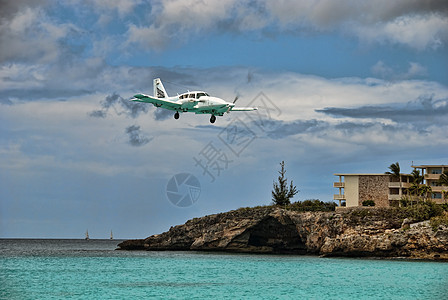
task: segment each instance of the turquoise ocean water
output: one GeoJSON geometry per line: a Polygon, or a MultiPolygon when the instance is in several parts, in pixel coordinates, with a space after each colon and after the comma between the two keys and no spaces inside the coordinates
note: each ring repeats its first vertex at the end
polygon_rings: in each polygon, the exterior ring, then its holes
{"type": "Polygon", "coordinates": [[[0,240],[0,299],[410,299],[448,299],[448,263],[415,261],[337,258],[322,258],[310,256],[292,256],[233,254],[194,252],[139,252],[113,251],[119,241],[99,240],[0,240]]]}

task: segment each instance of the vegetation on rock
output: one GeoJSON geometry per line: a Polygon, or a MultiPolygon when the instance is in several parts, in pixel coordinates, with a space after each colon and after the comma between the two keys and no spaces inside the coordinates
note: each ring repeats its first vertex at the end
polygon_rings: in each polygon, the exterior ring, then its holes
{"type": "Polygon", "coordinates": [[[298,211],[335,211],[336,206],[337,206],[335,202],[324,202],[317,199],[309,199],[311,200],[306,200],[302,202],[298,201],[291,204],[287,206],[286,207],[287,210],[298,211]]]}
{"type": "Polygon", "coordinates": [[[442,226],[448,227],[448,212],[444,212],[444,214],[431,218],[430,222],[431,228],[432,226],[433,231],[438,231],[438,229],[442,226]]]}
{"type": "Polygon", "coordinates": [[[281,168],[279,172],[280,176],[278,178],[278,182],[273,183],[272,199],[275,204],[281,206],[290,205],[290,199],[300,191],[293,185],[293,181],[291,180],[289,188],[288,187],[287,179],[285,176],[286,171],[284,165],[284,161],[280,162],[281,168]]]}

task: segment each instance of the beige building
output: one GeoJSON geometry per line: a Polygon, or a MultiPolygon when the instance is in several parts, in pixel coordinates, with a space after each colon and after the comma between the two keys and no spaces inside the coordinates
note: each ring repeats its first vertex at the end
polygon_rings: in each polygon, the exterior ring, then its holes
{"type": "Polygon", "coordinates": [[[339,189],[339,193],[334,195],[334,200],[338,200],[341,207],[344,202],[346,207],[351,207],[362,206],[364,201],[370,200],[374,201],[376,207],[383,207],[398,206],[401,198],[406,192],[407,188],[410,187],[410,176],[407,174],[402,174],[401,181],[393,176],[386,174],[351,174],[339,173],[334,175],[339,176],[339,181],[334,183],[333,186],[339,189]]]}
{"type": "Polygon", "coordinates": [[[438,182],[440,178],[441,174],[448,170],[448,165],[423,165],[419,166],[411,166],[416,169],[420,169],[422,174],[424,177],[424,184],[430,186],[432,191],[432,199],[437,203],[448,203],[448,196],[446,192],[448,192],[448,187],[440,185],[438,182]]]}
{"type": "MultiPolygon", "coordinates": [[[[385,174],[354,174],[338,173],[334,175],[339,177],[339,182],[334,182],[333,186],[338,189],[338,194],[334,194],[334,200],[339,200],[339,206],[353,207],[362,206],[364,201],[369,200],[375,201],[375,207],[382,207],[399,206],[399,202],[403,196],[408,195],[408,189],[412,184],[412,178],[410,174],[401,174],[401,179],[391,175],[385,174]]],[[[411,166],[416,169],[420,169],[424,179],[423,185],[427,185],[431,187],[433,201],[440,204],[448,202],[448,198],[447,194],[448,186],[441,186],[438,182],[441,174],[448,169],[448,165],[422,165],[420,166],[411,166]]]]}

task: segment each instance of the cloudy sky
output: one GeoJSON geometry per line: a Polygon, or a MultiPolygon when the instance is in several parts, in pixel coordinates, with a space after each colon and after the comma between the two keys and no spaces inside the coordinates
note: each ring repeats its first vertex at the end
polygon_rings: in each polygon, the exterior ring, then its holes
{"type": "Polygon", "coordinates": [[[270,204],[272,184],[282,160],[286,163],[287,177],[293,180],[300,192],[293,200],[318,199],[331,202],[334,192],[335,173],[366,172],[383,173],[391,163],[399,162],[403,172],[411,172],[411,164],[448,164],[448,3],[443,0],[368,0],[273,1],[265,0],[240,1],[232,0],[128,0],[10,1],[0,0],[0,237],[27,237],[82,238],[87,228],[92,238],[107,238],[112,229],[116,238],[141,238],[164,231],[191,218],[248,206],[270,204]],[[152,93],[152,79],[161,77],[169,95],[198,89],[230,101],[239,95],[238,106],[259,106],[258,112],[236,112],[220,117],[212,126],[207,115],[182,114],[179,120],[174,120],[173,112],[127,101],[137,92],[152,93]],[[174,205],[168,195],[177,185],[179,195],[193,195],[174,205]],[[184,178],[198,179],[181,184],[184,178]]]}

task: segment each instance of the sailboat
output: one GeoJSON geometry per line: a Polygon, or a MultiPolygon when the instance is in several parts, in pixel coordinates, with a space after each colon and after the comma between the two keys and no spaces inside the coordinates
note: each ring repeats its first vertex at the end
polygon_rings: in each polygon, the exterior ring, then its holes
{"type": "Polygon", "coordinates": [[[113,236],[112,229],[110,235],[110,240],[113,240],[113,236]]]}
{"type": "Polygon", "coordinates": [[[85,236],[85,240],[90,240],[88,230],[86,230],[85,236]]]}

